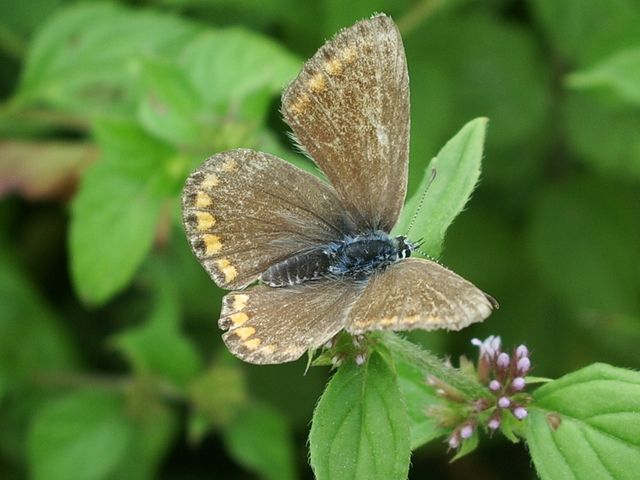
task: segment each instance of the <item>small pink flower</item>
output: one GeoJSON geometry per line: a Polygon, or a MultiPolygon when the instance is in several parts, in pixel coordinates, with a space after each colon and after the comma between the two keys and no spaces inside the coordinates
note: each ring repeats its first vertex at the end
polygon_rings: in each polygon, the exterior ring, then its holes
{"type": "Polygon", "coordinates": [[[516,391],[520,391],[521,390],[525,387],[526,383],[525,379],[522,377],[517,377],[512,380],[511,384],[511,388],[516,391]]]}
{"type": "Polygon", "coordinates": [[[466,439],[470,438],[473,434],[474,430],[473,426],[469,425],[465,425],[460,431],[460,436],[462,439],[466,439]]]}
{"type": "Polygon", "coordinates": [[[518,360],[517,365],[518,372],[526,373],[530,369],[531,365],[530,359],[527,357],[523,357],[518,360]]]}
{"type": "Polygon", "coordinates": [[[495,431],[496,430],[499,428],[501,423],[499,418],[491,418],[487,424],[488,428],[495,431]]]}
{"type": "Polygon", "coordinates": [[[498,357],[496,363],[498,367],[503,369],[507,369],[509,366],[510,359],[508,354],[507,354],[503,352],[498,355],[498,357]]]}
{"type": "Polygon", "coordinates": [[[522,420],[528,416],[528,412],[524,407],[520,406],[518,406],[513,410],[513,414],[518,420],[522,420]]]}

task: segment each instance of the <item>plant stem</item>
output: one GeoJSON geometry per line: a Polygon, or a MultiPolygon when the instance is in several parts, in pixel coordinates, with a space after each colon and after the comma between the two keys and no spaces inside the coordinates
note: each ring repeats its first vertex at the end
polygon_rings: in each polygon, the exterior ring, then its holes
{"type": "Polygon", "coordinates": [[[396,22],[399,29],[404,36],[415,29],[425,21],[441,8],[448,0],[423,0],[418,2],[401,17],[396,22]]]}
{"type": "MultiPolygon", "coordinates": [[[[88,375],[81,373],[64,371],[66,372],[56,372],[42,373],[35,376],[32,380],[38,385],[48,387],[77,388],[95,388],[125,394],[138,386],[143,379],[133,377],[88,375]]],[[[173,401],[182,402],[186,401],[185,394],[181,390],[166,382],[155,379],[149,379],[146,383],[152,391],[167,401],[173,401]]]]}
{"type": "Polygon", "coordinates": [[[459,369],[449,366],[435,355],[404,339],[392,332],[384,332],[382,335],[382,340],[384,344],[391,352],[394,357],[399,358],[407,362],[415,364],[423,368],[426,374],[433,376],[472,398],[479,398],[486,397],[490,395],[487,389],[479,383],[461,372],[459,369]]]}

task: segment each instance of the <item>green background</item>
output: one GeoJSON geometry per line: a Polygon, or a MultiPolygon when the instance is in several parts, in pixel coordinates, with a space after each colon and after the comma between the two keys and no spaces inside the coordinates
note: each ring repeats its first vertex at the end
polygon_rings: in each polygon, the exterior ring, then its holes
{"type": "MultiPolygon", "coordinates": [[[[302,165],[305,160],[294,152],[278,113],[279,93],[313,52],[339,29],[381,10],[393,16],[402,31],[410,71],[412,114],[410,188],[415,189],[429,160],[467,121],[482,115],[490,119],[482,176],[471,201],[447,233],[442,262],[497,298],[502,307],[483,323],[457,333],[411,333],[411,338],[444,356],[475,355],[469,339],[498,333],[506,346],[525,342],[532,351],[533,375],[555,377],[597,361],[640,368],[640,19],[640,0],[525,0],[374,0],[297,2],[293,0],[167,0],[109,3],[27,0],[0,4],[0,478],[85,479],[311,478],[306,445],[310,417],[330,372],[316,367],[304,376],[304,360],[290,365],[257,367],[243,364],[226,353],[216,323],[221,295],[190,253],[179,220],[179,195],[185,176],[208,155],[233,147],[259,148],[302,165]]],[[[410,478],[467,479],[536,478],[524,447],[496,437],[453,465],[444,443],[434,442],[413,452],[410,478]]]]}

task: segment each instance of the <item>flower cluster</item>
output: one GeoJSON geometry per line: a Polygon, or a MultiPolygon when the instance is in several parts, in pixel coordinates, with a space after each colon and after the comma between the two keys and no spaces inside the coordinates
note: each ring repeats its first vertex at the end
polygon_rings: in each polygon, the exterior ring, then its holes
{"type": "Polygon", "coordinates": [[[527,397],[519,394],[523,391],[526,385],[525,377],[531,369],[530,353],[526,345],[520,345],[509,354],[501,350],[501,339],[497,336],[490,336],[485,340],[473,339],[471,343],[479,348],[480,352],[477,370],[478,381],[488,386],[495,399],[494,405],[488,405],[487,408],[495,407],[487,425],[490,430],[496,430],[500,427],[503,410],[509,410],[517,420],[522,420],[528,416],[526,408],[527,397]]]}
{"type": "Polygon", "coordinates": [[[510,353],[502,351],[501,339],[497,336],[491,336],[484,340],[473,339],[471,343],[479,348],[479,359],[475,367],[467,360],[461,358],[461,370],[475,376],[479,382],[487,387],[489,393],[477,398],[471,398],[441,380],[431,376],[427,378],[427,383],[435,389],[437,394],[448,401],[447,405],[430,408],[428,413],[439,420],[441,427],[453,429],[446,441],[451,449],[458,449],[464,441],[472,437],[480,425],[492,432],[498,430],[503,424],[506,414],[519,421],[525,419],[528,415],[527,406],[531,398],[524,392],[526,385],[525,378],[531,368],[530,354],[526,345],[520,345],[510,353]]]}

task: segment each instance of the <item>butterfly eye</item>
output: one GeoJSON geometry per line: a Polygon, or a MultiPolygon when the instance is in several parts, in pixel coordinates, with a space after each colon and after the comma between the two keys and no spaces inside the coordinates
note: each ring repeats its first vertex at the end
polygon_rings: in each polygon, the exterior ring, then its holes
{"type": "Polygon", "coordinates": [[[408,241],[406,237],[400,236],[395,238],[398,242],[398,256],[402,259],[410,257],[412,252],[415,247],[413,243],[408,241]]]}

